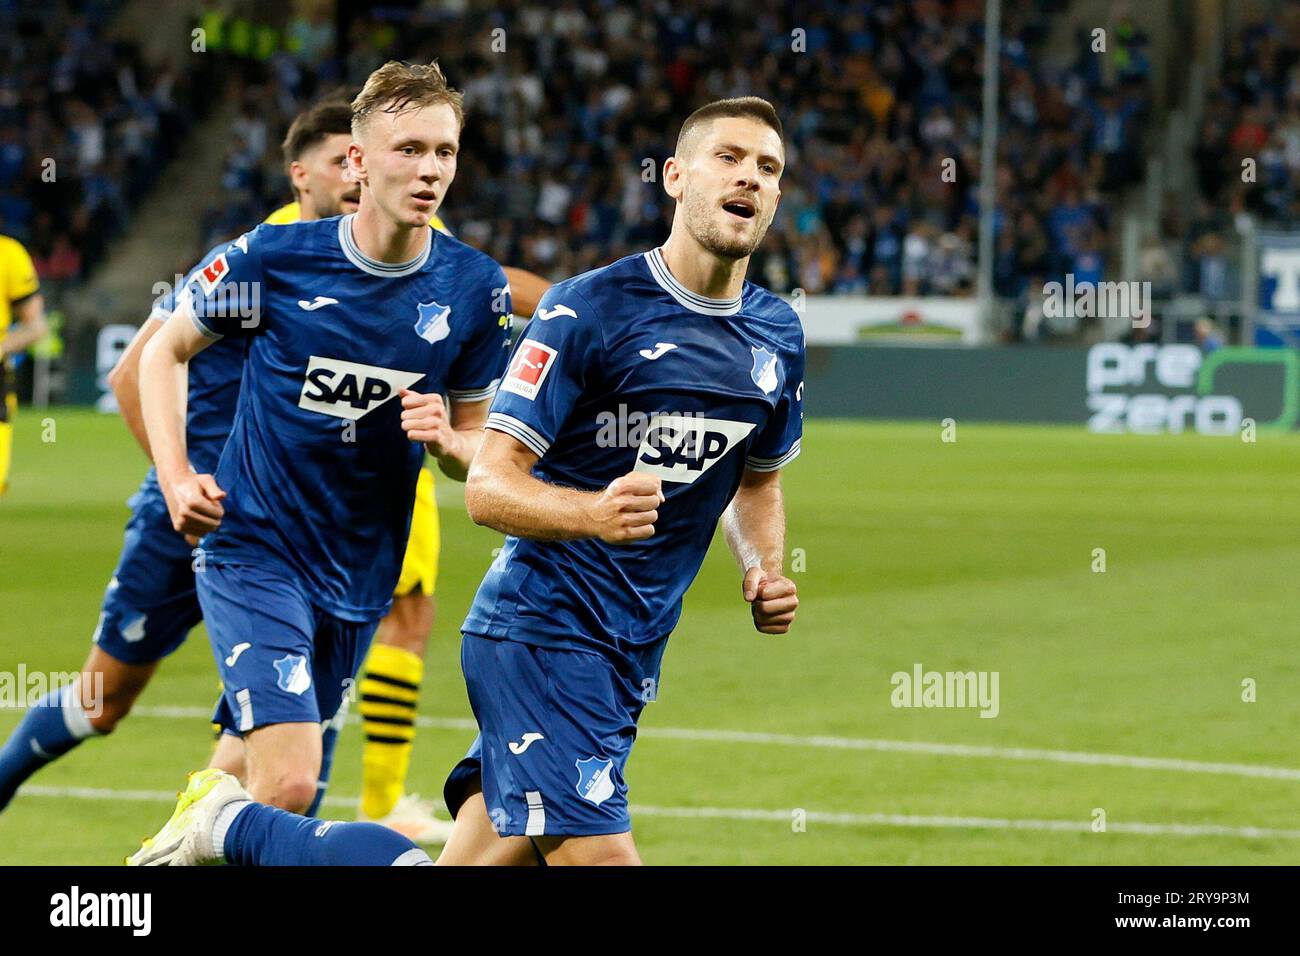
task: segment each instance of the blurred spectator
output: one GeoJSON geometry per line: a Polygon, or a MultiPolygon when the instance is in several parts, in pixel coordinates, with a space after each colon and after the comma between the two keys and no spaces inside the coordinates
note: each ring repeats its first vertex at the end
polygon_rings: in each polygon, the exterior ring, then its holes
{"type": "MultiPolygon", "coordinates": [[[[759,94],[775,102],[786,126],[788,164],[782,202],[768,240],[754,257],[750,274],[778,291],[968,295],[974,290],[983,7],[921,0],[829,0],[806,11],[776,0],[715,0],[673,5],[646,0],[615,4],[508,0],[501,6],[423,4],[415,13],[380,8],[345,23],[339,38],[301,18],[288,28],[301,69],[285,70],[249,59],[243,63],[246,95],[267,124],[267,151],[250,166],[250,151],[231,149],[221,191],[203,220],[206,243],[256,220],[288,196],[275,145],[294,112],[325,90],[336,74],[355,87],[384,59],[439,60],[453,83],[465,91],[467,115],[460,170],[443,215],[455,231],[498,258],[558,279],[593,268],[665,238],[672,214],[657,178],[682,118],[711,98],[759,94]],[[795,28],[803,28],[803,52],[791,49],[795,28]],[[504,50],[491,42],[496,28],[507,30],[504,50]],[[751,28],[736,29],[740,10],[751,28]]],[[[1125,33],[1110,88],[1082,56],[1073,64],[1048,64],[1041,51],[1056,2],[1039,0],[1004,10],[1002,138],[999,159],[999,294],[1019,294],[1028,269],[1058,276],[1072,267],[1082,231],[1096,230],[1098,256],[1106,256],[1108,189],[1131,185],[1130,154],[1140,154],[1148,101],[1145,37],[1125,33]]]]}
{"type": "Polygon", "coordinates": [[[176,142],[193,117],[203,113],[188,102],[187,78],[165,64],[146,65],[136,45],[114,38],[110,23],[118,5],[107,2],[47,2],[43,0],[6,0],[0,4],[0,231],[28,243],[41,277],[55,281],[76,280],[101,260],[107,243],[125,229],[133,207],[174,152],[176,142]]]}

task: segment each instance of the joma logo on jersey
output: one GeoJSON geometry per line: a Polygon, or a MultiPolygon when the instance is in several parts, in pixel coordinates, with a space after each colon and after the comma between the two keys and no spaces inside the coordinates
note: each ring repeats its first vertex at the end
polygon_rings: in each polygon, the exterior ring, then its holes
{"type": "Polygon", "coordinates": [[[345,419],[356,420],[393,398],[402,390],[423,377],[422,373],[384,368],[311,355],[299,403],[301,408],[345,419]]]}
{"type": "Polygon", "coordinates": [[[753,430],[755,424],[689,415],[656,415],[647,427],[644,439],[638,449],[634,471],[653,475],[665,481],[692,483],[724,456],[753,430]]]}

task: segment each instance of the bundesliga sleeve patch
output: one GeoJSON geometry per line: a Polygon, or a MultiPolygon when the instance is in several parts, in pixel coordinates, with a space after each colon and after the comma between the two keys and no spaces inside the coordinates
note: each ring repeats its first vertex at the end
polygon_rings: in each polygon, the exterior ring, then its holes
{"type": "Polygon", "coordinates": [[[557,350],[529,339],[525,339],[517,351],[507,374],[500,386],[500,390],[517,394],[531,401],[534,400],[557,355],[557,350]]]}
{"type": "Polygon", "coordinates": [[[228,272],[228,266],[225,253],[221,253],[207,265],[201,269],[198,275],[199,281],[205,295],[211,294],[221,280],[228,272]]]}

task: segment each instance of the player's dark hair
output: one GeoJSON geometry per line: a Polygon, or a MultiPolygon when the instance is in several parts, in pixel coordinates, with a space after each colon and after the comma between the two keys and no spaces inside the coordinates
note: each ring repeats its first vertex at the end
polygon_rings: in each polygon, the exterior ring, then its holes
{"type": "Polygon", "coordinates": [[[783,126],[774,106],[766,100],[756,96],[746,96],[715,101],[698,109],[687,117],[680,130],[675,150],[677,155],[682,155],[688,139],[688,135],[701,125],[720,118],[749,118],[765,124],[772,128],[784,144],[783,126]]]}
{"type": "Polygon", "coordinates": [[[389,61],[370,74],[362,90],[352,102],[352,127],[355,134],[375,112],[400,113],[407,109],[445,103],[452,109],[460,129],[464,126],[463,94],[449,86],[445,76],[436,61],[423,65],[415,65],[397,61],[389,61]]]}
{"type": "Polygon", "coordinates": [[[341,99],[332,97],[315,105],[297,116],[293,121],[281,145],[284,165],[287,174],[292,163],[300,159],[304,153],[331,135],[351,134],[351,120],[352,112],[349,103],[341,99]]]}

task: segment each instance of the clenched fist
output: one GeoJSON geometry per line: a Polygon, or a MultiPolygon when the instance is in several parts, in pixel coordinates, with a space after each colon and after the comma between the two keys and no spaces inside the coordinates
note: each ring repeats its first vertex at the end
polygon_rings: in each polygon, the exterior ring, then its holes
{"type": "Polygon", "coordinates": [[[212,475],[190,473],[170,481],[160,481],[174,530],[188,537],[192,536],[196,539],[214,530],[219,526],[225,511],[220,503],[227,493],[217,485],[212,475]]]}
{"type": "Polygon", "coordinates": [[[632,472],[613,480],[588,506],[588,514],[593,536],[612,544],[623,544],[647,538],[654,534],[654,522],[658,519],[657,508],[665,499],[659,478],[640,473],[632,472]]]}
{"type": "Polygon", "coordinates": [[[440,458],[452,454],[460,438],[451,425],[442,396],[438,394],[422,394],[404,388],[400,393],[402,408],[401,425],[409,440],[424,443],[430,455],[440,458]]]}
{"type": "Polygon", "coordinates": [[[798,601],[794,582],[781,574],[769,574],[757,565],[746,570],[742,587],[744,599],[750,603],[755,627],[759,632],[769,634],[787,634],[794,619],[798,601]]]}

